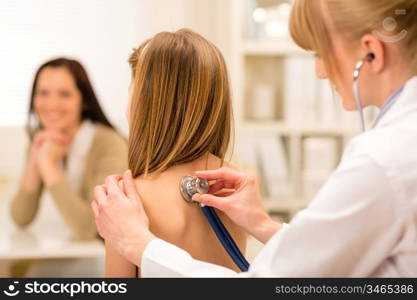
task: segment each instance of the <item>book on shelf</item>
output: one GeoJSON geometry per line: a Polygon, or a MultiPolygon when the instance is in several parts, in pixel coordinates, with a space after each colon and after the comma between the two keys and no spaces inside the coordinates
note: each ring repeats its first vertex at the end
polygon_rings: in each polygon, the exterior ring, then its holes
{"type": "MultiPolygon", "coordinates": [[[[284,90],[284,109],[285,121],[293,125],[304,124],[315,124],[327,126],[336,126],[356,132],[360,133],[360,118],[357,111],[346,111],[343,107],[343,103],[341,97],[332,86],[328,79],[317,79],[315,68],[315,58],[304,56],[290,56],[285,59],[284,68],[285,75],[284,90]]],[[[377,115],[377,109],[374,107],[366,107],[364,110],[364,117],[369,128],[377,115]]]]}
{"type": "Polygon", "coordinates": [[[303,172],[302,179],[302,197],[305,202],[311,202],[317,195],[321,189],[325,184],[327,180],[333,171],[331,170],[307,170],[303,172]]]}
{"type": "Polygon", "coordinates": [[[266,84],[260,83],[254,85],[252,89],[251,105],[252,117],[254,120],[265,121],[271,121],[275,119],[276,115],[276,92],[274,86],[266,84]]]}
{"type": "Polygon", "coordinates": [[[274,135],[270,135],[268,136],[263,136],[258,139],[258,147],[260,155],[262,170],[266,179],[265,181],[267,186],[268,196],[272,199],[288,198],[290,192],[289,177],[288,160],[282,138],[274,135]]]}
{"type": "Polygon", "coordinates": [[[317,123],[318,108],[316,103],[317,95],[319,90],[315,73],[315,62],[313,57],[289,56],[284,60],[284,72],[285,76],[284,83],[284,118],[287,123],[296,125],[310,123],[310,124],[317,123]]]}
{"type": "Polygon", "coordinates": [[[304,170],[333,170],[338,164],[340,155],[338,152],[338,140],[332,137],[308,137],[303,140],[303,166],[302,166],[304,170]]]}
{"type": "Polygon", "coordinates": [[[282,139],[274,135],[263,135],[259,136],[249,135],[245,137],[240,146],[239,153],[243,166],[247,169],[257,170],[255,172],[258,176],[262,190],[265,196],[271,199],[282,199],[287,198],[291,190],[289,180],[288,160],[282,139]]]}
{"type": "Polygon", "coordinates": [[[248,134],[243,136],[239,139],[236,151],[236,155],[238,159],[238,164],[240,168],[243,172],[250,173],[256,176],[258,175],[258,166],[257,160],[258,162],[256,150],[255,135],[248,134]]]}

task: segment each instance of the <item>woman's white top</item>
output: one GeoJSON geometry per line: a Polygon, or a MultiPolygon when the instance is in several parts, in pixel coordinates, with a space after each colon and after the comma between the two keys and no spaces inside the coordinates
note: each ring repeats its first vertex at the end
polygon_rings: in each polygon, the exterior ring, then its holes
{"type": "Polygon", "coordinates": [[[67,159],[67,168],[63,170],[65,177],[69,182],[76,192],[79,193],[81,188],[84,173],[86,164],[86,160],[96,133],[96,126],[89,120],[84,120],[81,124],[75,136],[72,141],[70,146],[68,150],[67,159]]]}
{"type": "MultiPolygon", "coordinates": [[[[63,160],[59,161],[59,165],[70,185],[76,193],[79,193],[82,183],[83,175],[85,170],[86,160],[95,136],[96,129],[96,125],[89,120],[85,120],[81,124],[69,147],[67,154],[67,163],[65,169],[63,165],[63,160]]],[[[68,229],[57,208],[48,190],[45,190],[42,196],[42,202],[41,200],[39,215],[35,222],[40,221],[41,223],[47,220],[50,225],[68,229]]]]}
{"type": "Polygon", "coordinates": [[[290,223],[273,236],[255,258],[248,272],[239,274],[226,268],[195,260],[185,251],[160,239],[155,239],[148,244],[143,254],[141,264],[141,275],[145,277],[226,277],[238,276],[253,277],[417,277],[417,77],[413,77],[407,83],[393,105],[374,128],[352,139],[345,152],[340,164],[308,207],[297,214],[290,223]]]}

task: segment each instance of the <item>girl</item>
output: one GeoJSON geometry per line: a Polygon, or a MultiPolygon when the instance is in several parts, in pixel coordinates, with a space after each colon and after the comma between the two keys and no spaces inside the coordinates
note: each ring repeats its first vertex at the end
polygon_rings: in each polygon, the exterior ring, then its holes
{"type": "MultiPolygon", "coordinates": [[[[163,32],[142,44],[131,56],[129,60],[132,68],[131,98],[127,113],[130,129],[128,148],[129,166],[149,217],[151,229],[159,237],[185,249],[197,259],[222,265],[237,270],[233,262],[221,245],[201,211],[198,205],[190,204],[183,200],[179,190],[179,184],[182,178],[200,169],[215,169],[226,164],[224,160],[232,130],[232,112],[230,91],[226,67],[223,57],[217,48],[201,36],[189,30],[184,29],[173,33],[163,32]]],[[[112,277],[128,277],[137,276],[136,267],[111,248],[107,246],[106,261],[106,275],[112,277]]],[[[221,218],[241,249],[245,249],[246,237],[243,231],[235,225],[223,214],[219,212],[221,218]]]]}

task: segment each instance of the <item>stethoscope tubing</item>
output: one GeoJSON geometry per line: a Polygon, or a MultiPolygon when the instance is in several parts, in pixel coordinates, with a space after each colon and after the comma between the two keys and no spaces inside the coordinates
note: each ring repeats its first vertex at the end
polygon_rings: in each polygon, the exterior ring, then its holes
{"type": "Polygon", "coordinates": [[[249,270],[249,264],[237,246],[235,242],[229,233],[220,219],[218,215],[212,207],[208,206],[201,206],[201,209],[206,217],[209,223],[219,240],[234,262],[239,268],[243,272],[249,270]]]}
{"type": "Polygon", "coordinates": [[[228,231],[220,219],[214,208],[210,207],[208,207],[208,208],[212,214],[212,215],[214,219],[218,224],[224,235],[227,239],[231,245],[235,253],[237,254],[241,261],[243,261],[247,267],[249,267],[249,263],[248,263],[243,255],[239,249],[228,231]]]}

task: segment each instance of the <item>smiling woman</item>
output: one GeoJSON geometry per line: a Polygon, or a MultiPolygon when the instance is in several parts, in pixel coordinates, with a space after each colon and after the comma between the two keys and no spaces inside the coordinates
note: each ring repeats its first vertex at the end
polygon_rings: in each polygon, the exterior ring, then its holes
{"type": "Polygon", "coordinates": [[[12,203],[11,212],[13,219],[18,226],[25,227],[35,218],[39,205],[41,193],[44,188],[50,192],[58,209],[69,228],[74,239],[92,239],[96,237],[96,230],[93,217],[89,205],[93,197],[92,191],[94,186],[101,182],[106,175],[123,172],[127,167],[127,146],[125,141],[116,131],[103,113],[86,72],[82,65],[77,61],[65,58],[59,58],[44,63],[37,71],[34,79],[29,108],[29,115],[27,127],[30,139],[30,147],[28,151],[26,166],[23,176],[21,186],[12,203]]]}
{"type": "Polygon", "coordinates": [[[35,124],[28,123],[29,134],[32,134],[43,126],[58,129],[66,130],[79,124],[82,120],[87,119],[99,123],[110,128],[114,128],[107,119],[100,106],[87,74],[83,66],[77,61],[64,58],[59,58],[44,63],[38,70],[35,75],[31,95],[29,111],[29,122],[32,117],[40,117],[40,122],[35,120],[35,124]]]}
{"type": "Polygon", "coordinates": [[[82,96],[80,92],[77,88],[71,74],[67,69],[60,67],[55,68],[51,67],[46,67],[39,75],[33,99],[33,106],[37,112],[43,126],[53,129],[65,129],[71,127],[75,127],[76,124],[80,123],[80,114],[82,103],[82,96]]]}

